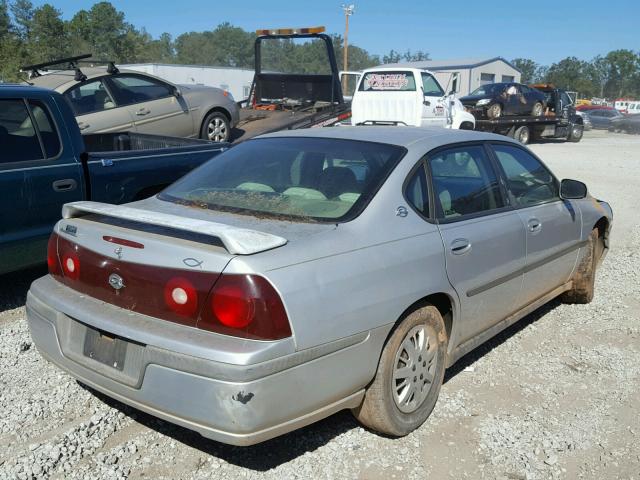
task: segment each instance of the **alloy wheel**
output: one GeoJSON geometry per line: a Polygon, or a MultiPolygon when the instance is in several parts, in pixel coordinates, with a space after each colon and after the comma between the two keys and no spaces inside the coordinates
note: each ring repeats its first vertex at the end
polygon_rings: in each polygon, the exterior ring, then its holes
{"type": "Polygon", "coordinates": [[[228,138],[228,128],[226,123],[223,119],[219,118],[213,118],[209,123],[207,127],[207,136],[209,140],[217,142],[225,142],[228,138]]]}

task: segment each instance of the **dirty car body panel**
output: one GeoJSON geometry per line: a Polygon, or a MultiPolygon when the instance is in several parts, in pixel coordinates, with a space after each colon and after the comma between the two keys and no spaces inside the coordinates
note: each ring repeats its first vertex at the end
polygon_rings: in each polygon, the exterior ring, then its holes
{"type": "MultiPolygon", "coordinates": [[[[241,143],[177,182],[158,196],[122,207],[85,203],[68,205],[55,231],[51,274],[33,283],[26,306],[33,341],[44,356],[86,384],[118,400],[219,441],[237,445],[251,445],[321,419],[341,409],[358,407],[376,371],[380,354],[390,333],[406,313],[437,296],[448,325],[447,365],[542,302],[570,288],[569,274],[563,266],[548,289],[531,299],[521,287],[527,280],[527,214],[542,205],[534,202],[521,209],[505,186],[496,146],[507,146],[532,155],[516,143],[491,134],[423,128],[348,127],[271,134],[241,143]],[[210,321],[210,308],[220,323],[224,318],[215,300],[230,301],[221,293],[231,279],[246,279],[271,292],[270,314],[278,310],[280,300],[287,324],[267,334],[251,325],[231,329],[210,321]],[[165,277],[166,272],[193,279],[200,313],[185,318],[167,310],[163,302],[190,300],[165,277]],[[492,249],[492,236],[505,225],[514,233],[492,249]],[[488,175],[492,199],[487,204],[479,170],[488,175]],[[413,189],[413,178],[430,179],[422,191],[413,189]],[[140,284],[144,284],[148,295],[131,298],[140,284]],[[465,269],[476,273],[463,282],[458,278],[465,269]],[[203,289],[196,283],[203,275],[209,283],[203,289]],[[472,246],[460,248],[459,241],[466,238],[472,246]],[[504,249],[508,249],[512,260],[504,262],[504,249]],[[263,152],[258,166],[253,151],[263,152]],[[126,351],[118,356],[112,342],[126,351]],[[285,180],[279,166],[286,161],[285,180]],[[99,342],[110,347],[92,350],[99,342]]],[[[611,208],[588,197],[581,200],[551,199],[542,203],[564,212],[569,207],[576,213],[555,221],[577,222],[571,245],[560,252],[548,248],[542,266],[557,260],[574,265],[584,253],[583,244],[597,221],[611,222],[611,208]]],[[[543,230],[553,244],[554,230],[543,230]]]]}

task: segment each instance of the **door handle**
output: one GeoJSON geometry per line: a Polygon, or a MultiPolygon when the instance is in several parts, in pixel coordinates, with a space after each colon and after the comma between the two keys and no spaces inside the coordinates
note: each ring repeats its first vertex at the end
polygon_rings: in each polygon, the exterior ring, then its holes
{"type": "Polygon", "coordinates": [[[140,108],[136,113],[136,115],[140,116],[144,116],[150,114],[151,112],[150,110],[145,108],[140,108]]]}
{"type": "Polygon", "coordinates": [[[90,124],[87,124],[83,122],[79,122],[81,123],[78,123],[78,126],[81,131],[90,128],[90,124]]]}
{"type": "Polygon", "coordinates": [[[72,179],[60,179],[62,180],[57,180],[52,183],[52,187],[54,191],[59,192],[66,192],[75,190],[77,188],[77,184],[76,180],[72,179]]]}
{"type": "Polygon", "coordinates": [[[470,241],[466,239],[455,239],[450,245],[451,252],[455,255],[461,255],[466,253],[470,251],[472,246],[470,241]]]}
{"type": "Polygon", "coordinates": [[[529,232],[534,233],[540,232],[542,228],[542,224],[538,219],[534,218],[528,221],[528,228],[529,232]]]}

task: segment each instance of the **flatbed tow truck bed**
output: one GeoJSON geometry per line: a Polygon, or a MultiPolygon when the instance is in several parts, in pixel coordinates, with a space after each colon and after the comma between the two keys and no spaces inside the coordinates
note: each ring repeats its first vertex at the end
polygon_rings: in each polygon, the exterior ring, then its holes
{"type": "Polygon", "coordinates": [[[526,145],[531,139],[550,138],[563,138],[569,141],[575,142],[581,140],[583,126],[572,121],[566,118],[553,115],[547,115],[545,116],[506,116],[495,119],[476,119],[475,129],[479,131],[490,132],[508,136],[516,139],[526,145]]]}

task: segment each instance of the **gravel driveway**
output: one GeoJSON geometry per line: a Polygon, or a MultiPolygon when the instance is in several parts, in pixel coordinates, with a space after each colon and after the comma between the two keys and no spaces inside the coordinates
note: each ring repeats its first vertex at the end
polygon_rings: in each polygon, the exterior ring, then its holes
{"type": "Polygon", "coordinates": [[[346,478],[375,479],[473,478],[504,479],[595,478],[640,479],[640,274],[640,214],[636,205],[640,186],[640,137],[592,131],[578,144],[551,142],[531,146],[560,176],[585,180],[594,196],[608,200],[614,209],[613,247],[599,273],[594,303],[587,305],[564,305],[553,301],[470,354],[449,370],[433,415],[421,428],[403,439],[387,439],[360,428],[346,411],[309,427],[255,447],[241,448],[219,444],[120,404],[86,388],[42,359],[31,343],[25,319],[24,302],[29,283],[44,272],[38,269],[0,278],[0,478],[148,479],[170,478],[273,479],[346,478]]]}

